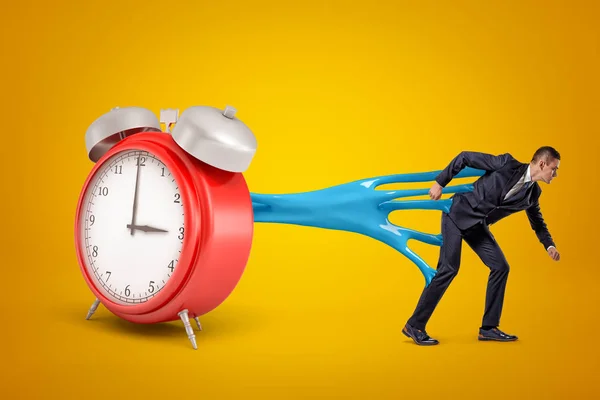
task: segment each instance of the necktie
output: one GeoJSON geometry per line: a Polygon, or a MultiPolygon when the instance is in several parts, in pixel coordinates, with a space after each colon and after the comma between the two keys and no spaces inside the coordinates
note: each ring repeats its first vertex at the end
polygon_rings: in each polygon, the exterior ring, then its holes
{"type": "Polygon", "coordinates": [[[525,183],[520,182],[516,184],[515,185],[507,194],[504,199],[506,200],[507,199],[515,195],[521,191],[522,190],[526,190],[532,183],[532,181],[529,181],[525,183]]]}

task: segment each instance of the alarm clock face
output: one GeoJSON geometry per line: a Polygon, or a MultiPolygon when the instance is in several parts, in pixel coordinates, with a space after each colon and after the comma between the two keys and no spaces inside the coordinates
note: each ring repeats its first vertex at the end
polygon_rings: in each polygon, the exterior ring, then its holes
{"type": "Polygon", "coordinates": [[[88,275],[98,290],[115,303],[123,305],[134,305],[146,302],[162,290],[175,271],[183,246],[185,236],[183,199],[176,180],[172,173],[163,162],[149,151],[127,150],[116,154],[104,161],[89,182],[80,211],[80,239],[82,255],[88,275]]]}

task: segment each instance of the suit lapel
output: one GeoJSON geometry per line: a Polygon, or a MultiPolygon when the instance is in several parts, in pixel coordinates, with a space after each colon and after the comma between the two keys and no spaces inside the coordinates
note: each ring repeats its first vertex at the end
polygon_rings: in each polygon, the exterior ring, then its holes
{"type": "Polygon", "coordinates": [[[522,163],[516,168],[515,169],[512,175],[504,187],[501,194],[500,200],[501,202],[505,199],[504,198],[508,192],[516,183],[522,176],[526,171],[527,169],[528,164],[522,163]]]}

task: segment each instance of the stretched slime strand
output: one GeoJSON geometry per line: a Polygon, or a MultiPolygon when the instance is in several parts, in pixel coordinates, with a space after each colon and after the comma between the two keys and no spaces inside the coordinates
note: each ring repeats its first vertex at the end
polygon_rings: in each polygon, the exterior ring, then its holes
{"type": "MultiPolygon", "coordinates": [[[[388,218],[390,213],[397,210],[415,209],[449,211],[453,199],[433,200],[395,200],[401,198],[428,194],[429,188],[400,190],[375,190],[379,185],[407,182],[433,182],[440,171],[425,172],[389,175],[355,181],[309,192],[285,194],[261,194],[251,193],[255,222],[290,224],[353,232],[367,236],[387,244],[405,256],[417,266],[425,278],[425,285],[428,286],[436,272],[417,254],[408,247],[407,242],[412,239],[433,245],[442,246],[442,234],[431,234],[392,224],[388,218]]],[[[444,187],[442,193],[456,193],[473,191],[473,183],[444,187]]],[[[485,171],[466,167],[457,174],[455,178],[482,176],[485,171]]]]}

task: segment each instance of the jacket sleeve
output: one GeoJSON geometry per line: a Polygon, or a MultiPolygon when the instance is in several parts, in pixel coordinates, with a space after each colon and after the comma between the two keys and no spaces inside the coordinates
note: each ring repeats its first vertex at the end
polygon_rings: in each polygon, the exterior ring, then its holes
{"type": "Polygon", "coordinates": [[[546,224],[544,220],[540,209],[539,200],[536,200],[526,211],[531,226],[539,240],[544,246],[546,250],[551,246],[556,246],[549,232],[546,224]]]}
{"type": "Polygon", "coordinates": [[[478,152],[463,151],[454,158],[445,169],[440,172],[435,179],[440,186],[445,187],[460,171],[466,167],[485,170],[486,171],[494,171],[499,169],[504,166],[507,162],[513,158],[509,153],[502,154],[497,156],[490,154],[478,152]]]}

